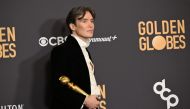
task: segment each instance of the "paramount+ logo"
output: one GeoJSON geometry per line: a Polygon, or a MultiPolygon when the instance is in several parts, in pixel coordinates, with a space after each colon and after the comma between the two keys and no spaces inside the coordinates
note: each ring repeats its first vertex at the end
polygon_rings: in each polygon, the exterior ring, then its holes
{"type": "Polygon", "coordinates": [[[142,51],[148,51],[165,50],[175,50],[184,49],[186,48],[186,44],[185,27],[185,23],[184,19],[180,20],[170,20],[152,21],[139,21],[138,25],[139,41],[139,49],[142,51]]]}

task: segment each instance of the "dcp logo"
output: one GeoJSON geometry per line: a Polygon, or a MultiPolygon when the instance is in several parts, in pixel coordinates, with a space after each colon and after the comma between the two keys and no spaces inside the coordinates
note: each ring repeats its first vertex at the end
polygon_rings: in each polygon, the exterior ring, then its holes
{"type": "Polygon", "coordinates": [[[49,43],[49,45],[54,46],[59,45],[65,42],[67,38],[67,35],[66,37],[60,36],[58,37],[50,37],[49,39],[45,37],[41,37],[39,40],[39,45],[43,47],[47,46],[49,43]]]}
{"type": "Polygon", "coordinates": [[[170,107],[174,107],[178,104],[179,100],[177,96],[174,94],[170,94],[169,96],[165,97],[164,94],[165,92],[169,92],[168,93],[172,91],[170,89],[165,87],[165,79],[163,79],[162,82],[156,82],[153,87],[154,92],[157,94],[159,94],[162,99],[167,102],[167,109],[170,109],[170,107]],[[172,98],[176,100],[175,101],[173,104],[171,101],[172,98]],[[161,89],[159,91],[159,87],[160,85],[161,89]]]}

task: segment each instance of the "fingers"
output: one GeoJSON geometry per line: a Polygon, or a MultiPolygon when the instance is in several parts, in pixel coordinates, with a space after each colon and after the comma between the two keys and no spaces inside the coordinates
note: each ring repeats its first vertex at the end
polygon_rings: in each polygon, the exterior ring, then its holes
{"type": "Polygon", "coordinates": [[[91,95],[87,97],[86,98],[84,104],[84,106],[85,104],[87,108],[88,107],[90,109],[97,109],[99,106],[99,101],[98,101],[96,96],[95,95],[91,95]]]}
{"type": "Polygon", "coordinates": [[[96,98],[99,102],[101,100],[101,96],[97,95],[96,98]]]}

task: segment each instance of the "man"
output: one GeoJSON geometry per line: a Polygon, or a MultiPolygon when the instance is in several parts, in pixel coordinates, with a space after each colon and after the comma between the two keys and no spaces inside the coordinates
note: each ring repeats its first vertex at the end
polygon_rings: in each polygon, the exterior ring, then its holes
{"type": "Polygon", "coordinates": [[[72,35],[68,36],[66,42],[61,45],[54,48],[52,52],[51,58],[53,71],[53,86],[54,84],[53,91],[54,95],[53,100],[53,109],[94,109],[98,108],[99,104],[97,97],[100,93],[99,89],[98,89],[94,75],[94,67],[91,60],[90,55],[86,48],[89,46],[90,42],[90,38],[94,37],[93,36],[94,30],[94,25],[95,13],[91,8],[87,7],[74,7],[69,13],[66,19],[66,22],[70,30],[71,34],[72,35]],[[59,80],[59,77],[63,75],[69,77],[72,82],[74,83],[90,95],[87,97],[72,90],[67,87],[62,85],[59,80]]]}

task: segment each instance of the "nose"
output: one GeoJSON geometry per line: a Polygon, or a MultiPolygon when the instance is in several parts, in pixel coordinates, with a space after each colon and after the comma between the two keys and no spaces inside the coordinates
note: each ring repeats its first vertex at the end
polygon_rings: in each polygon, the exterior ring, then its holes
{"type": "Polygon", "coordinates": [[[94,28],[94,24],[91,20],[88,25],[90,28],[94,28]]]}

